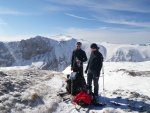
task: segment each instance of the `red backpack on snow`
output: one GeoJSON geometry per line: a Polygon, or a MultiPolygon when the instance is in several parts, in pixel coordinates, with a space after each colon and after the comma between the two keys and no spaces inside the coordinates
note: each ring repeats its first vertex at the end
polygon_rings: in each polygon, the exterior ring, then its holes
{"type": "Polygon", "coordinates": [[[92,96],[83,91],[81,92],[75,97],[74,102],[79,105],[81,106],[86,105],[90,105],[92,101],[92,96]]]}

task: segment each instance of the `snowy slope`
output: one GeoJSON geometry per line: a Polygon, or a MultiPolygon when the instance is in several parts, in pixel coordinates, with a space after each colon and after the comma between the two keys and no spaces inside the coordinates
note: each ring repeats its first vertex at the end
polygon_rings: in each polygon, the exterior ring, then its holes
{"type": "MultiPolygon", "coordinates": [[[[90,46],[92,42],[84,40],[78,40],[70,37],[71,36],[57,35],[59,36],[54,36],[49,38],[38,36],[26,40],[22,40],[17,42],[0,42],[0,65],[1,67],[14,66],[28,66],[35,67],[39,69],[46,69],[60,71],[64,70],[66,67],[70,65],[72,51],[75,49],[75,44],[77,41],[81,41],[83,44],[83,48],[86,52],[88,57],[90,56],[90,46]]],[[[97,45],[100,47],[100,51],[103,55],[105,59],[105,61],[110,62],[128,61],[132,62],[136,62],[149,61],[150,59],[150,45],[141,45],[121,44],[100,43],[97,45]]]]}
{"type": "MultiPolygon", "coordinates": [[[[55,113],[88,113],[137,113],[142,112],[146,113],[150,113],[150,87],[149,89],[150,83],[150,63],[149,61],[147,62],[135,62],[137,63],[129,62],[104,62],[104,67],[105,75],[104,73],[105,81],[105,92],[104,94],[103,91],[103,78],[102,73],[99,82],[100,91],[99,92],[100,97],[99,97],[101,102],[104,102],[108,105],[104,107],[93,107],[88,110],[86,109],[81,108],[79,109],[75,109],[75,105],[70,102],[66,102],[66,101],[60,103],[55,113]],[[115,102],[119,103],[120,106],[116,106],[110,102],[115,102]],[[105,93],[105,101],[104,100],[103,96],[104,96],[105,93]]],[[[70,73],[70,66],[63,71],[63,73],[68,74],[70,73]]],[[[87,75],[85,75],[86,79],[87,75]]],[[[83,66],[86,67],[86,66],[87,65],[83,66]]]]}
{"type": "MultiPolygon", "coordinates": [[[[26,67],[14,67],[0,68],[0,113],[58,113],[140,113],[138,112],[145,113],[150,113],[150,87],[149,89],[150,83],[150,61],[144,62],[104,62],[105,78],[105,103],[108,105],[104,107],[97,107],[91,106],[90,109],[85,108],[81,108],[78,105],[76,110],[74,105],[70,100],[65,100],[61,97],[56,95],[61,91],[65,91],[65,82],[66,74],[70,74],[70,67],[66,68],[62,73],[52,71],[38,70],[37,69],[25,66],[26,67]],[[116,101],[121,106],[117,106],[111,103],[116,101]]],[[[99,92],[100,98],[99,96],[101,102],[104,102],[102,87],[103,87],[103,76],[101,75],[99,82],[100,91],[99,92]]],[[[70,95],[67,95],[63,98],[70,98],[70,95]]],[[[85,79],[86,77],[88,75],[85,75],[85,79]]],[[[86,65],[85,63],[84,69],[86,65]]]]}
{"type": "Polygon", "coordinates": [[[7,68],[7,71],[2,69],[0,69],[1,70],[0,73],[0,113],[51,113],[56,110],[57,105],[61,100],[59,96],[57,96],[57,92],[59,92],[63,87],[65,83],[65,81],[64,74],[55,72],[54,71],[36,70],[31,70],[27,69],[23,70],[18,70],[18,68],[15,69],[15,67],[12,69],[14,70],[7,68]]]}
{"type": "Polygon", "coordinates": [[[105,43],[101,43],[101,45],[103,45],[106,49],[107,50],[106,54],[107,52],[106,57],[106,61],[116,61],[114,62],[125,61],[136,62],[149,61],[150,59],[150,55],[149,50],[150,52],[150,46],[148,45],[140,45],[136,44],[138,45],[124,44],[113,44],[105,43]]]}

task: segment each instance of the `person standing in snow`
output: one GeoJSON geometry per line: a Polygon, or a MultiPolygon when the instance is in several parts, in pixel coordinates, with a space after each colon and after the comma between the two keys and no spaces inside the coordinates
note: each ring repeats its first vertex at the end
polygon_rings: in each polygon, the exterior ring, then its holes
{"type": "Polygon", "coordinates": [[[91,88],[92,90],[92,79],[94,83],[94,98],[95,102],[98,102],[99,100],[98,93],[99,89],[99,85],[98,80],[99,82],[100,72],[102,67],[103,61],[103,57],[101,53],[99,51],[99,46],[98,48],[97,44],[93,43],[92,45],[91,43],[91,53],[90,58],[88,62],[87,69],[86,67],[85,73],[87,73],[88,71],[87,78],[87,82],[88,84],[91,88]]]}
{"type": "Polygon", "coordinates": [[[80,79],[77,79],[81,81],[79,82],[81,87],[82,87],[86,84],[83,74],[84,76],[83,71],[83,62],[86,62],[87,61],[87,57],[85,51],[84,51],[81,49],[82,45],[82,43],[81,42],[77,42],[76,44],[76,48],[73,52],[72,54],[71,65],[71,70],[74,72],[78,72],[79,73],[79,77],[78,78],[80,79]]]}

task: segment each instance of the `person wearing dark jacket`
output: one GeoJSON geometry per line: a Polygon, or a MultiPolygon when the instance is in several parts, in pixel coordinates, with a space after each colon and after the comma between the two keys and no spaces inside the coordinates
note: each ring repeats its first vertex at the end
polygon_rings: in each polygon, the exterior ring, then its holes
{"type": "Polygon", "coordinates": [[[87,82],[90,86],[92,90],[92,79],[94,83],[94,97],[95,101],[98,101],[98,95],[99,87],[98,80],[99,82],[100,73],[103,63],[103,57],[101,53],[99,52],[99,48],[94,42],[91,46],[91,53],[90,58],[88,62],[87,69],[86,67],[85,73],[87,73],[88,71],[87,78],[87,82]]]}
{"type": "Polygon", "coordinates": [[[73,70],[73,72],[78,72],[79,76],[80,77],[78,77],[81,82],[80,83],[82,84],[79,84],[83,87],[86,83],[83,75],[83,62],[86,62],[87,61],[87,57],[85,51],[84,51],[81,49],[82,45],[82,43],[81,42],[77,42],[76,45],[76,49],[73,51],[71,61],[71,70],[73,70]]]}

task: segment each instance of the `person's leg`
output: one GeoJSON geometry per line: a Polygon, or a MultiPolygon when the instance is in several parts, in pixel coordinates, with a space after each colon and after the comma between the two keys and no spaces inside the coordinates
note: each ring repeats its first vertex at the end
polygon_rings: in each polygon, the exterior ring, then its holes
{"type": "Polygon", "coordinates": [[[89,72],[88,71],[87,78],[87,83],[91,88],[92,91],[92,84],[93,74],[89,72]]]}
{"type": "Polygon", "coordinates": [[[83,89],[84,85],[86,84],[85,81],[85,80],[83,76],[83,67],[79,67],[81,68],[78,68],[77,75],[77,79],[79,88],[82,89],[83,89]]]}
{"type": "Polygon", "coordinates": [[[99,82],[99,77],[95,76],[94,76],[93,80],[94,78],[94,95],[97,96],[98,96],[99,89],[99,85],[98,80],[99,82]]]}
{"type": "Polygon", "coordinates": [[[87,84],[86,83],[83,72],[83,67],[80,68],[80,73],[82,81],[82,84],[83,86],[87,84]]]}

